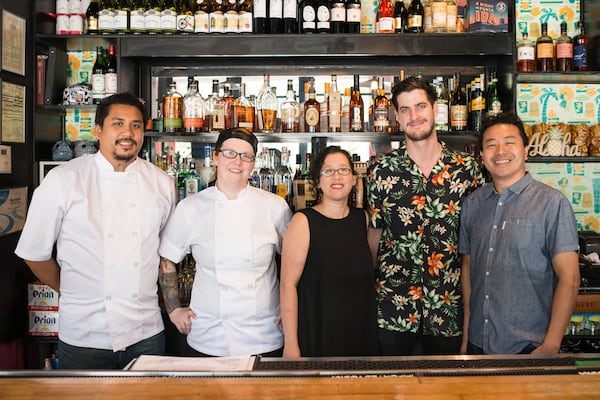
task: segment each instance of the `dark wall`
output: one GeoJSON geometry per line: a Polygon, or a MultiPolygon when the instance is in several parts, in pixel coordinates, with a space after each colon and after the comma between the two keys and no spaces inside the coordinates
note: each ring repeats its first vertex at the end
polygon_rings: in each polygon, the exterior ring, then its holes
{"type": "MultiPolygon", "coordinates": [[[[33,133],[32,118],[33,112],[34,64],[32,7],[34,0],[12,0],[0,2],[0,10],[6,10],[26,20],[25,76],[20,75],[5,71],[0,71],[0,79],[5,82],[26,86],[25,111],[25,143],[14,143],[2,142],[1,144],[10,146],[12,155],[12,174],[0,174],[0,189],[6,188],[27,186],[29,198],[31,198],[33,178],[35,168],[33,160],[33,133]]],[[[19,233],[15,233],[0,237],[0,342],[7,342],[26,335],[27,327],[27,283],[32,280],[33,276],[25,264],[13,252],[19,237],[19,233]]]]}

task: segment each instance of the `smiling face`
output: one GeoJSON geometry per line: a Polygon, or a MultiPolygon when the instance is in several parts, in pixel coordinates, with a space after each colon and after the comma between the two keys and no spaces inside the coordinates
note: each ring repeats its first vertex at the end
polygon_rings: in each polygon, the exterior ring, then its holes
{"type": "Polygon", "coordinates": [[[119,104],[114,104],[110,106],[108,114],[104,120],[102,126],[96,124],[96,136],[99,142],[101,154],[112,164],[116,171],[124,171],[125,167],[135,160],[140,149],[143,143],[144,127],[143,117],[139,109],[134,106],[119,104]]]}
{"type": "Polygon", "coordinates": [[[486,129],[482,134],[482,156],[484,164],[486,168],[492,176],[496,190],[501,193],[503,189],[509,187],[523,177],[526,173],[525,166],[525,162],[527,159],[527,148],[524,143],[516,126],[508,124],[496,124],[486,129]]]}
{"type": "Polygon", "coordinates": [[[242,161],[239,154],[244,153],[255,155],[252,146],[245,140],[235,138],[231,138],[224,141],[220,149],[216,151],[213,157],[213,163],[217,170],[217,182],[222,184],[235,185],[241,188],[245,187],[247,184],[254,166],[255,162],[242,161]],[[233,159],[226,158],[220,150],[231,150],[238,153],[233,159]]]}
{"type": "MultiPolygon", "coordinates": [[[[346,199],[349,195],[353,187],[357,182],[357,177],[351,173],[345,175],[335,172],[333,175],[329,176],[320,175],[318,186],[321,190],[323,194],[323,198],[338,200],[346,199]]],[[[346,168],[351,169],[351,166],[346,156],[341,153],[333,153],[326,156],[321,171],[328,169],[332,169],[336,170],[340,168],[346,168]]]]}
{"type": "Polygon", "coordinates": [[[430,103],[425,91],[421,89],[415,89],[410,91],[400,93],[397,97],[397,104],[396,117],[408,140],[418,141],[428,139],[434,132],[435,122],[435,118],[437,103],[430,103]]]}

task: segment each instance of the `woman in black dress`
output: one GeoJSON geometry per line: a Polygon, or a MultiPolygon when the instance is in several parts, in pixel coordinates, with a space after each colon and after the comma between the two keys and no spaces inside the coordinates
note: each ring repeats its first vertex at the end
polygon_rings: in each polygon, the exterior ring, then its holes
{"type": "Polygon", "coordinates": [[[376,355],[378,350],[373,263],[367,240],[368,220],[366,212],[349,206],[349,196],[357,179],[349,153],[336,146],[330,146],[322,151],[310,165],[310,176],[321,195],[320,203],[311,208],[298,211],[289,224],[283,240],[280,301],[284,335],[284,357],[363,356],[376,355]]]}

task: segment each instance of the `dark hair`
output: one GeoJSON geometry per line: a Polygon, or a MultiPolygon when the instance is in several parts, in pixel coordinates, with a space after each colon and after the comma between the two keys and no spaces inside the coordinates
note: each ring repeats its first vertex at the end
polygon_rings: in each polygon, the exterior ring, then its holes
{"type": "Polygon", "coordinates": [[[258,140],[251,130],[241,127],[236,127],[234,128],[229,128],[221,131],[215,145],[215,152],[219,151],[226,140],[233,138],[241,139],[247,142],[251,145],[256,155],[256,151],[257,153],[258,140]]]}
{"type": "Polygon", "coordinates": [[[315,157],[314,162],[312,159],[309,168],[309,177],[315,185],[315,190],[319,183],[320,177],[320,173],[324,163],[328,155],[333,154],[343,154],[347,159],[352,170],[352,174],[355,175],[354,164],[351,156],[347,151],[342,149],[338,146],[329,146],[324,149],[315,157]]]}
{"type": "Polygon", "coordinates": [[[416,77],[409,77],[400,82],[392,88],[392,94],[391,99],[395,109],[398,110],[398,102],[397,97],[401,94],[405,92],[410,92],[414,90],[420,89],[425,91],[429,101],[432,106],[437,99],[437,95],[435,90],[433,86],[425,79],[416,77]]]}
{"type": "Polygon", "coordinates": [[[495,125],[501,124],[505,124],[514,126],[518,129],[524,145],[525,147],[529,145],[529,140],[525,132],[524,126],[522,121],[515,113],[511,112],[504,112],[499,114],[491,116],[486,117],[483,122],[480,132],[479,139],[479,145],[480,149],[483,149],[483,137],[486,130],[495,125]]]}
{"type": "Polygon", "coordinates": [[[95,124],[102,127],[104,122],[110,111],[110,107],[113,105],[128,105],[133,106],[139,109],[142,115],[143,122],[145,127],[149,117],[148,113],[143,103],[134,95],[128,92],[123,92],[109,96],[103,99],[96,109],[95,120],[95,124]]]}

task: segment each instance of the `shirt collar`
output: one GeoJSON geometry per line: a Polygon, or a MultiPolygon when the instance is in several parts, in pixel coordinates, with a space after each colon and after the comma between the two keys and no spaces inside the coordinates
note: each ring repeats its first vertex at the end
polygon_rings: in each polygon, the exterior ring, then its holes
{"type": "MultiPolygon", "coordinates": [[[[533,179],[531,175],[526,171],[525,175],[512,185],[504,190],[510,191],[515,194],[519,195],[528,185],[533,179]]],[[[491,196],[493,194],[497,194],[492,181],[484,186],[488,191],[487,196],[491,196]]]]}
{"type": "MultiPolygon", "coordinates": [[[[100,171],[106,174],[109,173],[117,173],[112,165],[104,156],[99,150],[94,154],[96,165],[99,167],[100,171]]],[[[139,163],[139,159],[136,157],[134,161],[129,164],[126,168],[124,172],[130,172],[138,168],[136,168],[139,163]]]]}

